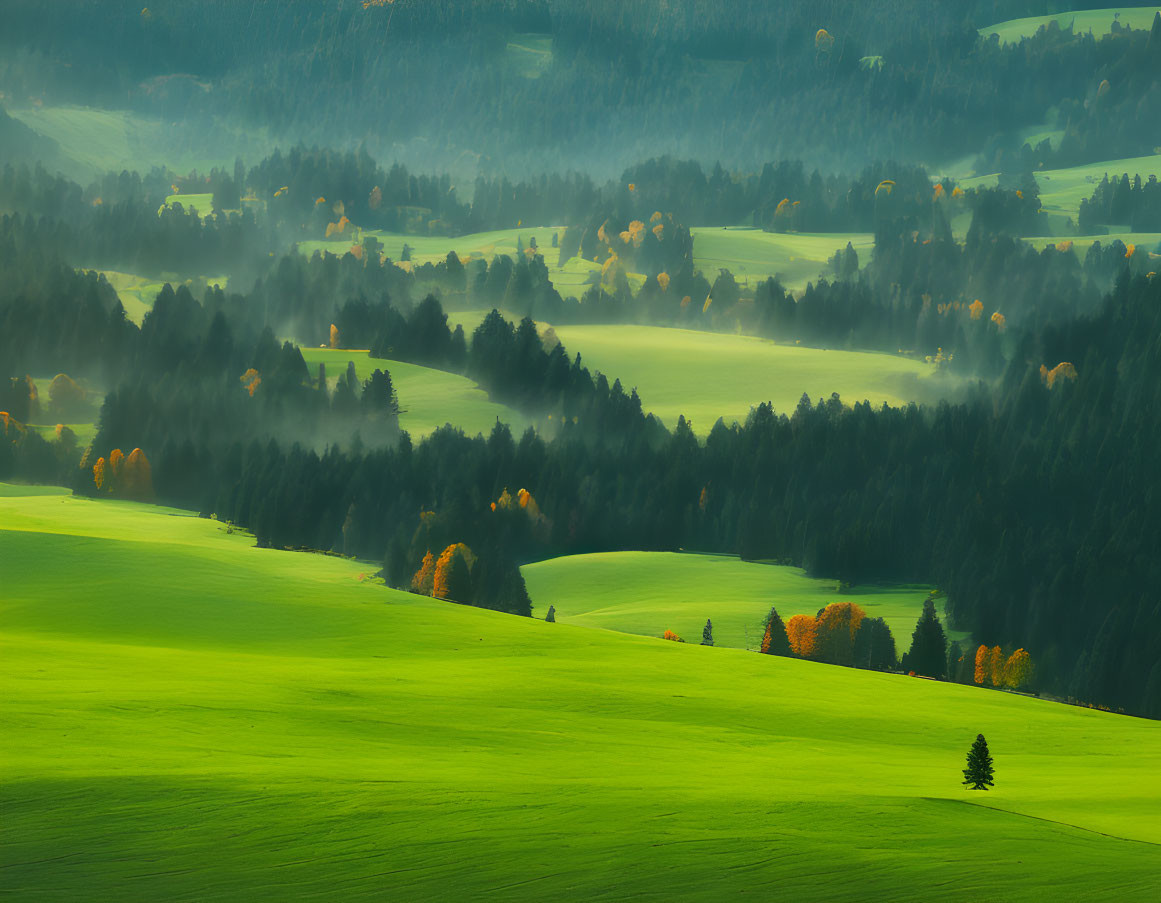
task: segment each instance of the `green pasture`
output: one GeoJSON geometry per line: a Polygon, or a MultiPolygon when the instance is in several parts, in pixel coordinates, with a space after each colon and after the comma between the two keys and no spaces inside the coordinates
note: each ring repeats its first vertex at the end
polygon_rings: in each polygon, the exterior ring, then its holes
{"type": "MultiPolygon", "coordinates": [[[[1079,214],[1080,201],[1091,196],[1106,174],[1112,179],[1127,174],[1131,179],[1138,174],[1146,181],[1151,174],[1161,178],[1161,153],[1149,156],[1107,161],[1064,169],[1039,171],[1034,174],[1039,186],[1042,209],[1051,216],[1059,218],[1070,217],[1075,222],[1079,214]]],[[[965,189],[976,187],[995,187],[998,183],[998,174],[991,174],[963,180],[959,183],[965,189]]]]}
{"type": "MultiPolygon", "coordinates": [[[[734,556],[663,552],[615,552],[568,556],[527,565],[522,569],[534,606],[542,612],[552,603],[559,622],[656,637],[671,629],[688,642],[700,642],[706,618],[713,620],[715,644],[753,650],[760,648],[766,618],[773,605],[785,621],[795,614],[815,615],[818,610],[833,602],[856,602],[871,616],[886,619],[896,641],[898,655],[906,651],[929,588],[917,586],[859,586],[840,593],[835,581],[810,578],[801,569],[739,560],[734,556]]],[[[948,630],[955,640],[967,634],[948,630]]]]}
{"type": "Polygon", "coordinates": [[[1142,233],[1118,232],[1103,235],[1036,237],[1023,239],[1039,251],[1050,245],[1056,245],[1066,242],[1072,242],[1074,252],[1082,257],[1093,244],[1099,241],[1103,245],[1108,245],[1115,241],[1119,240],[1125,244],[1135,244],[1138,249],[1137,253],[1145,252],[1157,256],[1156,249],[1161,249],[1161,233],[1142,233]]]}
{"type": "Polygon", "coordinates": [[[328,381],[331,386],[346,369],[348,361],[354,361],[359,380],[368,379],[374,369],[386,369],[390,373],[402,411],[399,425],[415,439],[428,435],[447,423],[462,429],[467,435],[488,434],[498,419],[510,426],[517,437],[533,422],[515,410],[489,400],[487,393],[466,377],[410,363],[372,358],[368,351],[334,350],[302,347],[303,358],[316,374],[318,363],[326,363],[328,381]]]}
{"type": "Polygon", "coordinates": [[[570,355],[579,352],[586,367],[620,379],[626,391],[636,386],[645,410],[658,416],[671,428],[682,414],[699,434],[707,434],[717,419],[744,422],[752,407],[769,400],[777,412],[792,413],[804,392],[816,401],[837,391],[846,404],[867,400],[875,404],[903,405],[911,401],[929,401],[956,389],[958,382],[935,371],[934,366],[899,355],[818,349],[779,344],[759,338],[661,327],[602,325],[598,326],[557,326],[554,330],[570,355]]]}
{"type": "Polygon", "coordinates": [[[1118,21],[1122,27],[1130,27],[1134,29],[1149,29],[1157,12],[1161,11],[1161,6],[1127,7],[1084,10],[1010,20],[979,30],[980,34],[985,37],[995,34],[999,36],[1001,43],[1017,42],[1023,38],[1032,36],[1042,27],[1046,27],[1054,20],[1063,30],[1071,25],[1075,33],[1082,34],[1090,32],[1099,37],[1110,34],[1113,21],[1118,21]]]}
{"type": "Polygon", "coordinates": [[[146,313],[151,310],[158,294],[167,282],[176,289],[180,285],[186,285],[199,301],[208,286],[219,286],[223,289],[227,288],[229,281],[228,276],[186,278],[182,278],[176,274],[162,274],[156,277],[102,269],[101,273],[117,293],[129,319],[140,325],[146,313]]]}
{"type": "MultiPolygon", "coordinates": [[[[299,252],[308,255],[317,251],[339,255],[345,254],[355,242],[369,236],[377,237],[384,245],[384,253],[399,265],[408,266],[400,261],[404,244],[411,248],[411,264],[439,263],[453,250],[463,260],[482,258],[490,262],[496,255],[516,256],[518,240],[527,248],[533,236],[548,268],[553,286],[565,297],[579,297],[599,276],[601,265],[575,257],[558,266],[559,251],[551,246],[553,233],[563,237],[564,227],[520,228],[469,234],[455,238],[435,236],[420,236],[361,229],[356,235],[339,240],[310,240],[297,243],[299,252]]],[[[637,287],[644,277],[630,277],[637,287]]]]}
{"type": "MultiPolygon", "coordinates": [[[[722,267],[731,271],[740,283],[753,287],[770,277],[777,276],[787,288],[801,289],[825,272],[828,259],[851,242],[865,263],[873,247],[873,235],[861,233],[810,234],[800,233],[770,233],[747,227],[694,227],[694,265],[712,281],[722,267]]],[[[554,286],[565,297],[578,297],[599,278],[600,264],[575,257],[558,266],[559,252],[550,246],[554,233],[563,238],[564,227],[520,228],[469,234],[458,238],[418,236],[374,231],[360,231],[357,239],[372,235],[384,243],[384,251],[393,261],[400,262],[404,243],[411,247],[411,263],[440,262],[453,249],[461,259],[482,257],[490,262],[495,255],[516,256],[518,238],[527,249],[534,236],[547,266],[554,286]]],[[[298,243],[299,252],[309,255],[317,251],[344,255],[357,238],[348,237],[341,240],[311,240],[298,243]]],[[[630,274],[630,282],[637,289],[643,281],[642,275],[630,274]]]]}
{"type": "Polygon", "coordinates": [[[712,282],[721,268],[729,269],[739,283],[746,284],[752,289],[768,278],[777,276],[788,289],[804,289],[807,282],[815,282],[827,270],[827,261],[850,242],[859,254],[861,264],[868,262],[874,243],[874,235],[867,233],[837,234],[773,233],[751,228],[731,227],[696,227],[691,229],[694,239],[694,264],[712,282]]]}
{"type": "Polygon", "coordinates": [[[399,593],[362,578],[375,567],[334,557],[256,549],[247,535],[175,510],[58,495],[22,495],[1,491],[0,691],[0,866],[6,899],[25,901],[384,900],[720,900],[741,897],[821,901],[1155,901],[1161,884],[1161,724],[999,692],[525,619],[399,593]],[[985,732],[997,764],[993,792],[967,792],[960,783],[966,750],[977,733],[985,732]]]}
{"type": "Polygon", "coordinates": [[[215,153],[208,155],[200,150],[190,151],[189,135],[163,121],[125,111],[69,106],[45,106],[7,112],[35,131],[56,141],[60,148],[60,162],[71,176],[85,182],[107,172],[117,172],[128,169],[146,173],[154,166],[166,167],[181,173],[196,169],[205,173],[215,166],[231,167],[236,155],[248,150],[256,160],[271,144],[254,131],[244,134],[218,131],[213,137],[215,153]]]}

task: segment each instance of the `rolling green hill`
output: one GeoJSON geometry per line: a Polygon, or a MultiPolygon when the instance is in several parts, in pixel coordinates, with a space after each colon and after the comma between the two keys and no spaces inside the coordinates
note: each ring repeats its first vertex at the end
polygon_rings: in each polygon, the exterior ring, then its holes
{"type": "Polygon", "coordinates": [[[251,127],[245,133],[219,128],[213,135],[193,133],[189,127],[124,111],[71,106],[41,106],[8,110],[11,115],[39,134],[56,142],[60,153],[56,161],[71,177],[84,183],[107,172],[119,172],[126,168],[144,173],[154,166],[166,167],[183,174],[195,169],[205,173],[215,166],[230,167],[239,153],[254,159],[268,152],[273,145],[264,135],[265,129],[251,127]],[[196,137],[198,148],[190,149],[196,137]],[[212,153],[207,150],[211,145],[216,149],[212,153]]]}
{"type": "Polygon", "coordinates": [[[368,379],[375,368],[388,369],[403,411],[399,417],[400,426],[417,440],[449,422],[469,435],[488,434],[498,418],[509,425],[516,436],[533,422],[516,410],[489,400],[487,393],[466,377],[414,364],[371,358],[368,351],[358,351],[302,348],[303,359],[315,372],[319,363],[326,363],[328,379],[332,384],[346,368],[348,361],[354,361],[358,377],[362,380],[368,379]]]}
{"type": "Polygon", "coordinates": [[[848,405],[862,400],[899,405],[912,401],[931,400],[956,388],[956,382],[937,373],[932,366],[898,355],[817,349],[778,344],[758,338],[655,326],[556,326],[556,333],[570,353],[580,353],[586,366],[620,379],[626,390],[636,386],[646,409],[672,427],[683,414],[699,434],[707,434],[720,415],[726,422],[744,422],[752,406],[771,400],[776,411],[792,413],[804,391],[816,400],[837,391],[848,405]]]}
{"type": "MultiPolygon", "coordinates": [[[[1064,169],[1039,171],[1034,174],[1039,186],[1042,209],[1050,215],[1058,218],[1071,217],[1075,223],[1078,216],[1081,200],[1091,197],[1097,186],[1106,174],[1111,178],[1127,174],[1131,177],[1138,174],[1144,179],[1156,174],[1161,179],[1161,153],[1150,156],[1107,161],[1064,169]]],[[[979,186],[994,187],[998,182],[998,175],[991,174],[964,180],[959,184],[966,189],[979,186]]]]}
{"type": "Polygon", "coordinates": [[[1119,22],[1121,26],[1136,29],[1147,29],[1151,27],[1155,14],[1161,10],[1161,6],[1092,9],[1010,20],[978,30],[982,36],[998,35],[1002,43],[1017,42],[1022,38],[1034,35],[1040,27],[1047,26],[1054,21],[1062,28],[1072,27],[1075,33],[1082,34],[1090,31],[1098,37],[1109,34],[1114,21],[1119,22]]]}
{"type": "Polygon", "coordinates": [[[698,227],[691,230],[694,237],[694,263],[712,283],[720,268],[728,269],[740,283],[748,283],[752,288],[769,277],[778,277],[787,289],[804,289],[807,282],[816,282],[831,257],[850,242],[859,254],[861,263],[868,261],[874,242],[874,235],[861,233],[839,234],[773,233],[751,228],[708,228],[698,227]]]}
{"type": "Polygon", "coordinates": [[[733,898],[874,901],[1156,901],[1161,871],[1161,724],[996,692],[523,619],[402,594],[360,579],[367,565],[331,557],[255,549],[246,535],[179,511],[4,489],[0,492],[2,773],[0,859],[6,898],[20,901],[370,900],[708,900],[733,898]],[[997,761],[995,791],[970,793],[959,785],[967,747],[982,730],[997,761]]]}
{"type": "MultiPolygon", "coordinates": [[[[699,642],[706,619],[713,619],[715,644],[754,650],[760,648],[765,619],[773,605],[785,622],[794,614],[813,614],[832,602],[857,602],[872,617],[884,617],[894,635],[899,656],[906,651],[928,589],[916,586],[856,587],[840,594],[834,581],[811,578],[797,568],[741,561],[734,556],[653,552],[613,552],[570,556],[529,564],[522,569],[536,612],[541,614],[554,604],[559,622],[656,637],[669,628],[689,642],[699,642]]],[[[949,631],[955,639],[964,635],[949,631]]]]}

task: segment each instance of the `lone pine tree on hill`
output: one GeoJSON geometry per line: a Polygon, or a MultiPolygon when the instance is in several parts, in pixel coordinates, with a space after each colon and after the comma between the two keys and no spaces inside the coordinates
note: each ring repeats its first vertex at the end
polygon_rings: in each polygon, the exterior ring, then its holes
{"type": "Polygon", "coordinates": [[[545,621],[551,623],[555,623],[555,609],[554,605],[550,605],[545,618],[545,621]]]}
{"type": "Polygon", "coordinates": [[[967,756],[967,768],[963,769],[964,779],[963,784],[974,790],[987,790],[995,784],[992,779],[994,774],[993,761],[988,749],[987,743],[983,735],[979,734],[973,744],[967,756]]]}
{"type": "Polygon", "coordinates": [[[703,637],[701,643],[702,645],[713,646],[714,642],[712,632],[712,621],[708,618],[706,624],[703,630],[703,637]]]}

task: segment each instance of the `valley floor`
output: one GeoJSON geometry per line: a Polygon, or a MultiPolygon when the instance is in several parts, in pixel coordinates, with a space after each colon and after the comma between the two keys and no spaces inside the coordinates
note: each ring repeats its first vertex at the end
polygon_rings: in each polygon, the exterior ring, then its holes
{"type": "Polygon", "coordinates": [[[331,557],[255,549],[249,537],[181,511],[0,487],[0,745],[0,873],[6,900],[140,900],[720,900],[748,894],[755,899],[893,901],[1157,900],[1161,894],[1161,724],[978,689],[517,618],[390,591],[367,577],[369,565],[331,557]],[[977,732],[986,734],[997,763],[995,791],[969,793],[959,784],[964,755],[977,732]]]}

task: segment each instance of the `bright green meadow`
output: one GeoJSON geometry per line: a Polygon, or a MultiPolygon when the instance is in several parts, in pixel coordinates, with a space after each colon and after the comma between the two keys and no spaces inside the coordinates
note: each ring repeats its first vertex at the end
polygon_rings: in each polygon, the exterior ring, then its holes
{"type": "MultiPolygon", "coordinates": [[[[532,602],[541,613],[554,604],[558,622],[656,637],[671,629],[688,642],[700,642],[706,618],[712,620],[715,645],[755,650],[760,648],[766,618],[772,605],[785,621],[795,614],[815,615],[818,610],[834,602],[856,602],[872,617],[881,617],[889,624],[900,656],[906,650],[929,588],[916,586],[859,586],[840,593],[835,581],[808,577],[801,569],[739,560],[735,556],[665,552],[613,552],[567,556],[527,565],[522,570],[532,602]]],[[[956,640],[966,634],[948,631],[956,640]]]]}
{"type": "Polygon", "coordinates": [[[1076,11],[1010,20],[979,30],[983,36],[998,35],[1002,43],[1017,42],[1023,38],[1033,36],[1041,27],[1045,27],[1054,21],[1062,28],[1072,27],[1075,33],[1080,34],[1091,32],[1098,37],[1109,34],[1114,21],[1118,21],[1122,27],[1147,30],[1151,27],[1155,14],[1161,10],[1161,6],[1108,8],[1076,11]]]}
{"type": "Polygon", "coordinates": [[[346,368],[348,361],[354,361],[359,380],[368,379],[374,369],[385,369],[390,373],[402,411],[399,418],[400,426],[416,439],[428,435],[448,423],[461,429],[468,435],[488,434],[498,418],[509,425],[515,435],[519,435],[533,421],[513,409],[489,400],[487,393],[466,377],[410,363],[372,358],[368,351],[348,350],[314,349],[303,347],[302,352],[305,361],[315,372],[319,363],[326,363],[328,381],[331,387],[346,368]]]}
{"type": "Polygon", "coordinates": [[[18,495],[0,491],[0,603],[1,871],[6,899],[26,901],[391,900],[719,900],[735,898],[829,901],[1155,901],[1161,888],[1161,724],[992,691],[519,618],[399,593],[360,577],[374,568],[334,557],[256,549],[247,535],[175,510],[57,495],[18,495]],[[993,792],[969,792],[959,784],[966,750],[982,730],[997,762],[993,792]]]}
{"type": "MultiPolygon", "coordinates": [[[[1146,181],[1151,174],[1161,178],[1161,153],[1149,156],[1107,161],[1064,169],[1037,171],[1035,175],[1039,188],[1042,209],[1051,216],[1061,219],[1068,216],[1075,222],[1079,214],[1080,201],[1090,197],[1106,174],[1112,179],[1127,174],[1131,179],[1138,174],[1146,181]]],[[[960,183],[963,188],[982,187],[995,187],[998,183],[998,174],[991,174],[964,180],[960,183]]]]}
{"type": "Polygon", "coordinates": [[[237,154],[257,159],[266,154],[272,146],[261,130],[250,126],[245,133],[217,129],[213,135],[204,134],[195,136],[164,121],[125,111],[69,106],[41,106],[6,111],[35,131],[57,142],[59,150],[58,164],[72,177],[85,183],[108,172],[137,171],[143,174],[155,166],[166,167],[181,174],[196,169],[206,174],[214,166],[231,167],[237,154]],[[191,137],[197,137],[204,147],[190,151],[191,137]],[[215,152],[207,154],[211,139],[215,152]]]}
{"type": "Polygon", "coordinates": [[[712,283],[721,268],[729,270],[738,282],[753,288],[768,278],[777,277],[787,289],[802,290],[808,282],[816,282],[826,269],[828,260],[850,242],[864,264],[869,260],[874,241],[873,234],[856,233],[842,234],[772,233],[752,228],[730,227],[698,227],[691,229],[694,238],[694,263],[712,283]]]}
{"type": "Polygon", "coordinates": [[[954,389],[958,383],[938,373],[933,366],[899,355],[819,349],[779,344],[759,338],[661,327],[607,326],[556,326],[555,331],[570,354],[580,353],[585,366],[620,379],[626,391],[636,386],[645,408],[671,427],[682,414],[699,434],[707,434],[717,420],[744,422],[752,407],[770,400],[777,412],[792,413],[804,392],[816,401],[837,391],[846,404],[867,400],[875,404],[903,405],[911,401],[930,401],[954,389]]]}

